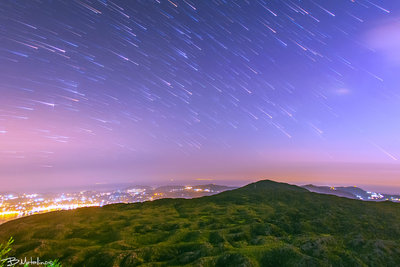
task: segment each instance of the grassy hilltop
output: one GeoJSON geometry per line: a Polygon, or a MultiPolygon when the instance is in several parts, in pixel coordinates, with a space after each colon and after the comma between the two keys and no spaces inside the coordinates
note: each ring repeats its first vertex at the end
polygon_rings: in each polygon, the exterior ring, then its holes
{"type": "Polygon", "coordinates": [[[39,257],[43,260],[59,259],[63,266],[171,266],[179,265],[194,266],[400,266],[400,204],[388,202],[366,202],[313,193],[299,187],[265,180],[238,189],[221,193],[217,195],[195,199],[164,199],[151,202],[128,204],[118,204],[101,207],[54,212],[26,217],[0,225],[0,243],[5,242],[12,236],[15,241],[10,255],[18,257],[39,257]]]}

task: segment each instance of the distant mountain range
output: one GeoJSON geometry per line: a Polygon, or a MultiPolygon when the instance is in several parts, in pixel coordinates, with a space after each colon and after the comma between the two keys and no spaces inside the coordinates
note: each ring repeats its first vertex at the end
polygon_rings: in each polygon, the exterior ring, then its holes
{"type": "Polygon", "coordinates": [[[400,195],[389,194],[366,191],[356,186],[342,187],[317,186],[315,185],[309,184],[302,187],[310,191],[322,194],[326,194],[335,195],[340,197],[344,197],[353,199],[357,199],[369,201],[387,201],[400,202],[400,195]]]}
{"type": "Polygon", "coordinates": [[[41,261],[58,259],[64,266],[204,266],[380,266],[400,266],[400,204],[387,201],[383,202],[368,202],[311,192],[304,188],[292,185],[265,180],[214,195],[190,199],[166,199],[128,204],[117,204],[34,215],[10,221],[0,225],[0,243],[5,243],[11,236],[16,240],[8,256],[19,258],[39,257],[41,261]]]}

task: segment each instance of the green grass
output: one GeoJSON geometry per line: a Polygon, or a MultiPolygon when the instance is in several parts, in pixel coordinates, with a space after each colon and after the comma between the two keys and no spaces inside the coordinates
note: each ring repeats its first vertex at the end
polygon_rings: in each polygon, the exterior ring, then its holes
{"type": "Polygon", "coordinates": [[[6,243],[0,244],[0,267],[4,267],[5,265],[5,260],[7,257],[7,256],[11,249],[11,246],[14,241],[12,237],[10,237],[6,243]]]}
{"type": "Polygon", "coordinates": [[[97,208],[87,208],[36,215],[23,218],[0,225],[0,242],[6,242],[12,235],[15,241],[9,254],[18,257],[39,257],[43,260],[50,259],[58,259],[65,266],[267,266],[400,266],[400,204],[388,202],[366,202],[313,193],[298,187],[270,181],[261,181],[242,188],[207,197],[195,199],[164,199],[151,202],[128,204],[118,204],[97,208]]]}

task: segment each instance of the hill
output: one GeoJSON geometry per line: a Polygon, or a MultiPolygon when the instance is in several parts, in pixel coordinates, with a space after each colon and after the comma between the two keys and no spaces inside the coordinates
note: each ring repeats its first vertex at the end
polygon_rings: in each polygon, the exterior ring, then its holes
{"type": "Polygon", "coordinates": [[[400,202],[400,195],[373,192],[364,190],[358,187],[354,186],[341,187],[319,186],[310,184],[302,186],[302,187],[312,192],[323,194],[329,194],[354,199],[358,199],[370,201],[382,201],[389,200],[395,202],[400,202]]]}
{"type": "Polygon", "coordinates": [[[344,197],[354,199],[358,199],[356,195],[351,192],[349,192],[335,188],[327,186],[317,186],[310,184],[308,185],[301,186],[304,188],[312,192],[323,194],[328,194],[335,195],[340,197],[344,197]]]}
{"type": "Polygon", "coordinates": [[[151,202],[128,204],[117,204],[101,207],[55,212],[31,216],[8,222],[0,226],[0,242],[5,242],[11,235],[16,240],[10,255],[18,257],[39,257],[44,260],[58,259],[66,266],[259,266],[400,266],[400,204],[388,202],[367,202],[314,193],[296,186],[265,180],[237,189],[210,196],[194,199],[163,199],[151,202]]]}

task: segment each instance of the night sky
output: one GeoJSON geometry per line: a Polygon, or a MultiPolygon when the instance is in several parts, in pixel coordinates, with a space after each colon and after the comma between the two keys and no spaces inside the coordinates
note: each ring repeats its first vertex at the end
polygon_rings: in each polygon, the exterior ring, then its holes
{"type": "Polygon", "coordinates": [[[394,189],[400,185],[400,2],[396,0],[292,0],[252,0],[230,1],[226,0],[60,1],[26,1],[0,1],[0,189],[40,188],[126,182],[137,184],[183,182],[247,182],[266,178],[297,183],[310,182],[318,184],[372,184],[394,189]]]}

